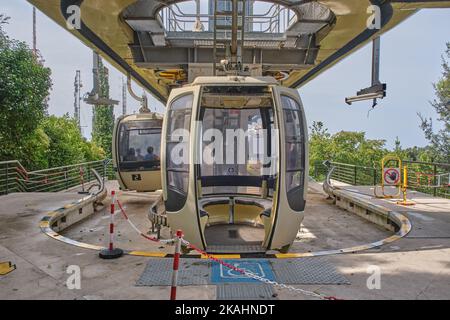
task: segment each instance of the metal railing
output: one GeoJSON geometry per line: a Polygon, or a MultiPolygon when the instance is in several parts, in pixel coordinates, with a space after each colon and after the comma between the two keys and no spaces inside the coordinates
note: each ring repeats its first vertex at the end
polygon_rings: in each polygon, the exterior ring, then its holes
{"type": "MultiPolygon", "coordinates": [[[[291,25],[297,21],[297,16],[291,9],[277,4],[273,4],[264,12],[260,14],[254,13],[250,14],[246,13],[245,23],[246,27],[246,31],[252,32],[269,33],[284,33],[291,25]]],[[[173,4],[162,9],[159,13],[159,19],[167,32],[180,32],[193,31],[193,28],[197,20],[201,22],[206,30],[203,31],[210,31],[210,24],[215,15],[202,12],[199,14],[195,13],[195,7],[183,9],[177,4],[173,4]]],[[[222,17],[223,23],[229,23],[225,17],[222,17]]]]}
{"type": "MultiPolygon", "coordinates": [[[[412,161],[404,159],[403,164],[408,167],[408,189],[416,190],[425,193],[440,197],[450,198],[449,181],[450,164],[412,161]]],[[[328,162],[328,166],[322,161],[318,161],[313,164],[313,170],[312,175],[317,181],[322,181],[326,178],[329,168],[335,167],[330,177],[331,179],[352,185],[376,185],[381,183],[381,168],[377,167],[369,167],[349,164],[336,162],[328,162]]]]}
{"type": "Polygon", "coordinates": [[[56,192],[70,189],[79,186],[83,192],[92,181],[96,180],[94,175],[92,174],[91,169],[95,169],[101,175],[104,180],[114,176],[111,160],[103,160],[53,168],[28,172],[18,160],[0,162],[0,195],[4,195],[16,192],[56,192]]]}
{"type": "Polygon", "coordinates": [[[402,163],[408,167],[408,187],[411,189],[441,197],[450,198],[450,192],[449,187],[450,183],[449,178],[450,168],[450,164],[440,163],[435,163],[405,160],[402,163]]]}

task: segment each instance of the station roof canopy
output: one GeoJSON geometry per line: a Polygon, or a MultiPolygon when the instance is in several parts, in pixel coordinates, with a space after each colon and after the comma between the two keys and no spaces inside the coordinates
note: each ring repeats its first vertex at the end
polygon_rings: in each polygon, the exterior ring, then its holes
{"type": "MultiPolygon", "coordinates": [[[[191,82],[199,75],[212,75],[213,43],[212,18],[212,1],[202,0],[198,11],[194,1],[166,0],[27,0],[105,58],[122,72],[129,75],[162,102],[166,101],[171,89],[191,82]],[[73,6],[79,7],[81,14],[79,28],[74,29],[66,21],[74,21],[76,11],[73,6]]],[[[252,76],[275,76],[284,86],[298,88],[351,53],[395,26],[422,8],[439,8],[450,7],[450,0],[278,0],[252,1],[246,0],[246,10],[244,45],[241,53],[243,64],[249,67],[252,76]],[[380,29],[369,27],[371,19],[373,4],[380,9],[380,29]]],[[[221,49],[220,45],[229,35],[225,29],[217,33],[217,49],[221,49]]],[[[222,23],[227,24],[227,18],[222,17],[222,23]]]]}

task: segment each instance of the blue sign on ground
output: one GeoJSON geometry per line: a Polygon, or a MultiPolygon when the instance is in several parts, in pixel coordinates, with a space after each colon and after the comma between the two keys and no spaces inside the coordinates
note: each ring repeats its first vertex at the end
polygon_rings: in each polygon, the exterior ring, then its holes
{"type": "MultiPolygon", "coordinates": [[[[268,260],[260,259],[249,259],[247,260],[225,260],[225,262],[234,266],[240,269],[244,269],[257,275],[268,279],[274,281],[275,277],[271,266],[268,260]]],[[[218,283],[225,283],[248,282],[260,282],[246,276],[239,272],[222,265],[216,262],[213,262],[212,267],[211,281],[213,284],[218,283]]]]}

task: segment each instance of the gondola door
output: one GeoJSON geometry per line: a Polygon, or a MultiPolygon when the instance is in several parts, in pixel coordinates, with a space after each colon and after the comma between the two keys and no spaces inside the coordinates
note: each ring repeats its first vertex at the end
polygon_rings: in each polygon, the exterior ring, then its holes
{"type": "Polygon", "coordinates": [[[172,231],[182,230],[186,239],[197,246],[205,249],[204,226],[197,208],[197,193],[195,179],[195,169],[197,146],[199,126],[195,120],[199,105],[200,86],[173,89],[168,100],[168,105],[163,124],[162,152],[162,171],[163,191],[168,221],[172,231]]]}
{"type": "Polygon", "coordinates": [[[301,101],[297,90],[274,86],[273,90],[276,106],[276,113],[278,126],[279,144],[279,158],[276,188],[273,196],[274,204],[269,220],[269,226],[266,226],[266,237],[263,246],[268,249],[281,250],[279,251],[286,252],[295,240],[297,234],[303,219],[303,212],[305,205],[308,171],[307,125],[304,112],[301,101]]]}

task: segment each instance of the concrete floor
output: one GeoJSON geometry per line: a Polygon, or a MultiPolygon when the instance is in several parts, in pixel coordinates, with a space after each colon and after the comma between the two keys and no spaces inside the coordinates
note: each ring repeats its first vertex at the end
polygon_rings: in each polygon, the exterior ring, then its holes
{"type": "MultiPolygon", "coordinates": [[[[169,287],[138,287],[134,285],[150,258],[125,256],[117,260],[99,260],[97,252],[68,245],[52,239],[41,233],[38,227],[38,222],[45,212],[59,207],[66,203],[82,197],[75,193],[55,193],[51,194],[14,194],[1,197],[0,218],[0,261],[12,261],[18,269],[5,276],[0,276],[0,299],[165,299],[169,297],[169,287]],[[78,265],[82,269],[81,290],[69,290],[65,284],[69,276],[66,272],[68,265],[78,265]]],[[[392,201],[374,200],[404,212],[411,220],[414,229],[407,237],[382,247],[352,254],[329,256],[328,260],[351,281],[351,285],[297,286],[346,299],[450,299],[450,200],[431,198],[418,193],[412,195],[419,204],[414,207],[399,207],[392,201]],[[381,268],[381,289],[369,290],[365,284],[369,275],[366,270],[371,264],[381,268]]],[[[316,187],[309,192],[304,224],[293,249],[297,252],[333,249],[371,242],[386,237],[389,233],[356,216],[333,206],[316,187]]],[[[106,244],[105,232],[108,221],[107,210],[101,210],[92,217],[70,228],[64,235],[89,243],[106,244]]],[[[117,218],[118,244],[125,249],[171,252],[171,247],[164,248],[141,238],[133,232],[122,218],[117,218]]],[[[141,230],[148,230],[150,225],[147,220],[145,208],[150,201],[140,196],[120,196],[130,217],[141,230]]],[[[215,285],[179,287],[178,299],[215,299],[215,285]]],[[[289,291],[276,289],[279,299],[310,299],[302,295],[289,291]]],[[[370,189],[362,187],[343,187],[362,193],[370,194],[370,189]]],[[[109,184],[108,188],[116,188],[115,184],[109,184]]],[[[105,205],[109,205],[109,199],[105,199],[105,205]]]]}

